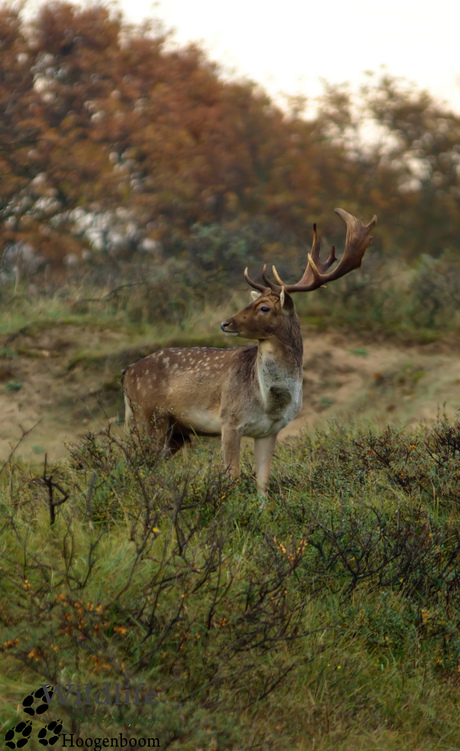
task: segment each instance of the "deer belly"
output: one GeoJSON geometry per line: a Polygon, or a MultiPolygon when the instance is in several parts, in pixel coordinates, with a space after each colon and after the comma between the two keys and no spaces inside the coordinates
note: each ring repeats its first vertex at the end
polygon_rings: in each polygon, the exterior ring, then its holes
{"type": "Polygon", "coordinates": [[[190,407],[175,417],[181,424],[192,432],[205,435],[220,435],[222,431],[222,426],[220,417],[218,413],[210,409],[202,408],[196,408],[190,407]]]}

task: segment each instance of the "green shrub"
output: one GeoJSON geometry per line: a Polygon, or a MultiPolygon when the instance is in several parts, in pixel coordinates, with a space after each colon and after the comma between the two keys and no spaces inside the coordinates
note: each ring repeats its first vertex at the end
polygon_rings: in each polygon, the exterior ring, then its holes
{"type": "MultiPolygon", "coordinates": [[[[460,547],[457,469],[460,446],[459,425],[441,418],[432,429],[356,431],[335,426],[312,437],[306,434],[279,447],[269,504],[262,508],[257,498],[247,454],[243,455],[243,476],[237,484],[218,471],[212,447],[201,443],[191,455],[165,462],[138,438],[120,438],[113,427],[70,448],[70,463],[35,474],[10,461],[4,468],[0,514],[1,624],[0,665],[9,689],[7,727],[17,721],[13,701],[42,683],[85,685],[100,691],[107,682],[132,689],[143,683],[159,695],[148,715],[164,748],[238,749],[281,742],[281,747],[306,749],[313,739],[318,748],[360,749],[358,740],[365,727],[369,748],[422,747],[456,747],[458,694],[451,691],[459,676],[460,547]],[[431,689],[422,702],[408,705],[407,691],[422,695],[427,680],[431,689]]],[[[104,706],[98,719],[79,711],[73,699],[50,710],[54,718],[59,712],[65,727],[83,738],[120,726],[136,737],[145,725],[144,706],[104,706]]]]}

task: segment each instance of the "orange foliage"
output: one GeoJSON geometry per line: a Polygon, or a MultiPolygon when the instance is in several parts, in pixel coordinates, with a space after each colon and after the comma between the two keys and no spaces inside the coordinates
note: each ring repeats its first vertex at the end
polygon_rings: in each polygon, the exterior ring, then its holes
{"type": "MultiPolygon", "coordinates": [[[[59,264],[69,252],[77,256],[95,247],[89,225],[98,233],[98,250],[110,253],[114,247],[128,256],[144,241],[160,241],[173,249],[174,238],[185,239],[195,224],[237,226],[262,216],[280,229],[266,242],[277,243],[282,232],[307,240],[313,220],[320,221],[325,232],[335,233],[330,217],[334,205],[344,205],[359,216],[375,213],[389,225],[398,219],[400,245],[412,241],[418,201],[425,196],[425,224],[430,218],[430,206],[435,206],[438,224],[446,210],[455,231],[458,220],[457,165],[453,155],[458,126],[449,120],[449,134],[437,151],[423,155],[427,166],[435,159],[438,172],[446,165],[441,191],[412,176],[413,162],[404,155],[419,154],[425,131],[440,127],[441,114],[431,100],[411,99],[388,78],[365,91],[367,116],[395,135],[398,149],[349,143],[359,129],[347,92],[328,87],[316,117],[304,120],[295,106],[287,114],[251,82],[225,81],[196,45],[173,50],[167,35],[132,26],[103,6],[80,7],[65,2],[43,6],[32,20],[24,23],[10,4],[0,8],[0,96],[1,248],[26,244],[48,262],[59,264]],[[412,224],[405,223],[404,212],[409,212],[412,224]],[[407,128],[415,120],[420,128],[407,128]]],[[[381,236],[391,243],[392,233],[384,230],[381,236]]],[[[417,236],[427,236],[423,226],[417,236]]],[[[449,243],[448,231],[442,242],[449,243]]]]}

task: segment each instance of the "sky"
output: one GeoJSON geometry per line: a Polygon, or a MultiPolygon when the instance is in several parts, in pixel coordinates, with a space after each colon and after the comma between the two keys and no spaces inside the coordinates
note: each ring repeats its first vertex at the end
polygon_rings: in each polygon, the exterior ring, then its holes
{"type": "Polygon", "coordinates": [[[110,0],[104,4],[120,8],[127,20],[138,23],[146,19],[159,19],[167,29],[174,29],[174,40],[180,45],[198,41],[211,60],[221,64],[227,74],[248,78],[258,83],[275,99],[282,93],[314,99],[322,91],[321,78],[335,84],[350,82],[354,89],[364,80],[364,71],[379,72],[383,65],[388,73],[408,80],[449,104],[460,115],[460,0],[387,0],[381,3],[370,0],[333,0],[314,2],[306,0],[234,0],[230,2],[210,0],[110,0]]]}

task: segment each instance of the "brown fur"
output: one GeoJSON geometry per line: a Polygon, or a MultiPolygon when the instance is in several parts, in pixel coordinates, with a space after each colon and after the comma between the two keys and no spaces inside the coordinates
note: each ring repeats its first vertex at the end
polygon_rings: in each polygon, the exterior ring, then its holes
{"type": "Polygon", "coordinates": [[[123,372],[122,381],[127,408],[127,423],[134,421],[142,433],[149,436],[167,454],[173,454],[189,441],[191,435],[222,435],[224,464],[235,477],[239,471],[240,440],[243,435],[252,436],[256,443],[256,467],[259,490],[265,492],[269,478],[271,457],[279,430],[297,415],[301,405],[302,361],[302,340],[299,322],[292,299],[286,294],[282,308],[279,294],[269,290],[221,326],[224,332],[257,340],[258,346],[228,349],[206,348],[165,348],[132,364],[123,372]]]}

